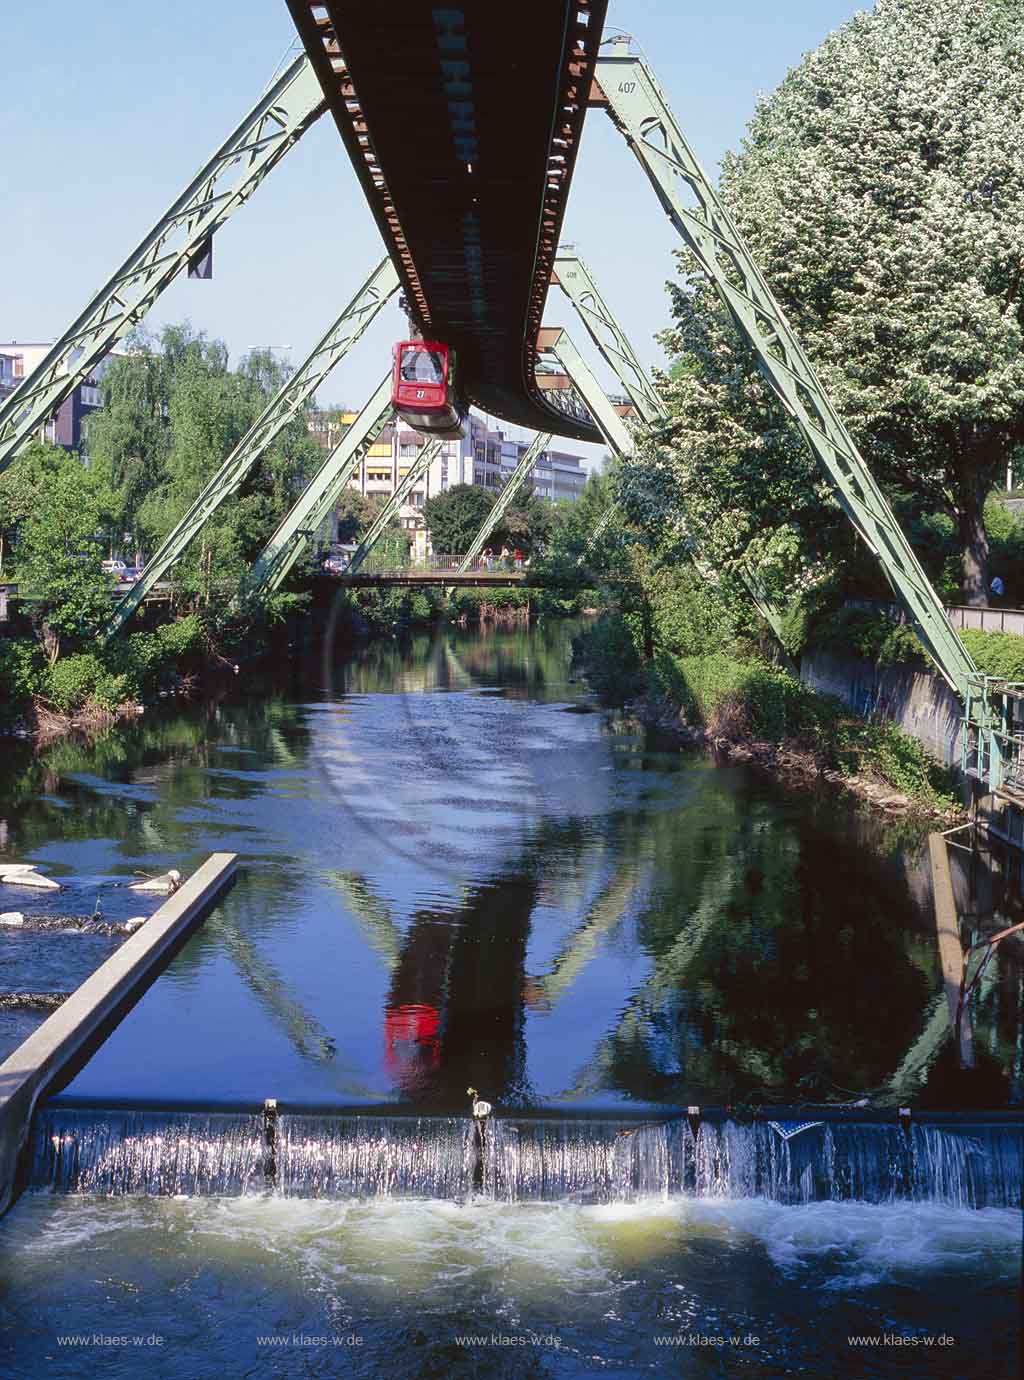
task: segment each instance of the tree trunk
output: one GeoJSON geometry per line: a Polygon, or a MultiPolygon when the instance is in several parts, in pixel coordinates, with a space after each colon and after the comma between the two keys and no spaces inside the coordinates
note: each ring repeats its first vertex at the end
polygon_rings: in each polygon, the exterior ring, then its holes
{"type": "Polygon", "coordinates": [[[653,616],[650,602],[646,597],[642,597],[641,617],[643,641],[643,658],[646,663],[654,659],[654,639],[653,616]]]}
{"type": "Polygon", "coordinates": [[[989,544],[984,522],[985,486],[977,481],[967,477],[960,488],[958,508],[958,522],[963,578],[963,597],[966,604],[985,606],[988,602],[989,578],[989,544]]]}

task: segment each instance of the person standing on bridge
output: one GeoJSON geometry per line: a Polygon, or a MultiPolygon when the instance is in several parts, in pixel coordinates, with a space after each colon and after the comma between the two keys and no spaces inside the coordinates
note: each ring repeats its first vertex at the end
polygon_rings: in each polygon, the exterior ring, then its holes
{"type": "Polygon", "coordinates": [[[998,604],[1002,602],[1005,590],[1004,583],[1000,576],[996,573],[991,580],[990,585],[990,602],[994,604],[998,604]]]}

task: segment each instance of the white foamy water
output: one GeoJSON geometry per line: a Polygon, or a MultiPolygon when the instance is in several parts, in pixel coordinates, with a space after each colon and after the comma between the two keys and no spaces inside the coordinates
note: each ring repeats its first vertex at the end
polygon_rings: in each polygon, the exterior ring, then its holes
{"type": "Polygon", "coordinates": [[[265,1195],[233,1198],[137,1200],[51,1197],[30,1193],[2,1227],[6,1246],[38,1261],[115,1236],[145,1242],[152,1227],[213,1254],[268,1253],[328,1263],[343,1253],[347,1266],[379,1270],[381,1279],[404,1276],[410,1268],[429,1270],[459,1262],[470,1268],[504,1267],[596,1282],[623,1256],[634,1259],[700,1240],[731,1249],[761,1250],[781,1269],[805,1268],[826,1257],[885,1276],[937,1270],[957,1273],[993,1270],[1010,1279],[1020,1270],[1022,1214],[1012,1209],[961,1209],[940,1204],[831,1202],[787,1206],[765,1199],[699,1199],[684,1197],[592,1206],[565,1204],[507,1204],[479,1198],[461,1204],[437,1200],[326,1201],[265,1195]]]}
{"type": "MultiPolygon", "coordinates": [[[[34,1376],[34,1358],[53,1354],[60,1334],[94,1330],[167,1339],[160,1356],[147,1356],[147,1380],[195,1380],[198,1375],[270,1374],[297,1380],[319,1373],[415,1380],[424,1375],[511,1377],[532,1372],[574,1380],[608,1371],[639,1374],[669,1366],[655,1338],[683,1333],[753,1335],[758,1341],[731,1353],[728,1370],[708,1371],[708,1355],[676,1351],[670,1373],[684,1375],[895,1377],[909,1372],[882,1356],[853,1358],[845,1337],[851,1332],[952,1333],[959,1350],[929,1363],[928,1376],[957,1380],[1005,1376],[1015,1336],[1014,1287],[1020,1275],[1021,1214],[1011,1209],[966,1209],[931,1203],[826,1202],[788,1205],[762,1198],[661,1198],[601,1205],[400,1199],[338,1200],[255,1195],[226,1198],[114,1197],[28,1193],[0,1226],[0,1375],[34,1376]],[[312,1348],[288,1342],[269,1364],[261,1337],[327,1336],[344,1332],[362,1337],[361,1350],[314,1361],[312,1348]],[[544,1336],[518,1370],[499,1365],[492,1337],[544,1336]],[[964,1359],[992,1353],[990,1369],[964,1359]]],[[[66,1380],[128,1380],[134,1373],[112,1352],[84,1349],[60,1361],[66,1380]]]]}

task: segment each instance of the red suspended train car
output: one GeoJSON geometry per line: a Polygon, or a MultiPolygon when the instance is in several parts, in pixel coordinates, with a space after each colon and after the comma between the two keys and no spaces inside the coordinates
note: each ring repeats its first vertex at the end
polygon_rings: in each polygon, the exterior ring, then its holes
{"type": "Polygon", "coordinates": [[[457,387],[455,353],[446,344],[430,341],[412,340],[396,343],[393,353],[394,362],[392,399],[395,410],[411,427],[438,438],[457,439],[465,435],[464,424],[468,408],[457,387]]]}

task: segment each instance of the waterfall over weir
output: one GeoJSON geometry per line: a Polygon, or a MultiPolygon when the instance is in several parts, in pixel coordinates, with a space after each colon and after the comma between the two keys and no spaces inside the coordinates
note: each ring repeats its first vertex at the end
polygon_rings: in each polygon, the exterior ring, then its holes
{"type": "Polygon", "coordinates": [[[31,1187],[62,1192],[107,1195],[236,1196],[271,1192],[290,1197],[361,1199],[410,1197],[458,1200],[476,1191],[499,1201],[621,1202],[674,1194],[722,1198],[765,1197],[784,1204],[835,1200],[940,1202],[961,1207],[1020,1206],[1022,1177],[1021,1126],[996,1123],[897,1126],[867,1123],[825,1124],[785,1140],[767,1123],[703,1122],[695,1138],[685,1120],[637,1127],[611,1120],[495,1120],[488,1129],[482,1165],[478,1161],[474,1129],[465,1118],[307,1115],[281,1112],[269,1140],[263,1116],[238,1113],[180,1113],[49,1108],[38,1115],[31,1187]]]}
{"type": "Polygon", "coordinates": [[[856,1122],[814,1127],[786,1141],[767,1123],[703,1122],[695,1138],[685,1120],[632,1127],[620,1121],[565,1121],[498,1119],[489,1125],[482,1163],[477,1163],[475,1129],[463,1118],[435,1116],[315,1116],[281,1112],[269,1141],[264,1116],[225,1112],[110,1111],[49,1108],[37,1117],[32,1187],[79,1194],[238,1195],[274,1193],[293,1198],[464,1198],[476,1191],[502,1202],[624,1202],[676,1193],[709,1198],[766,1198],[791,1203],[852,1199],[868,1202],[925,1201],[974,1208],[1021,1205],[1021,1126],[1003,1124],[898,1126],[856,1122]]]}

